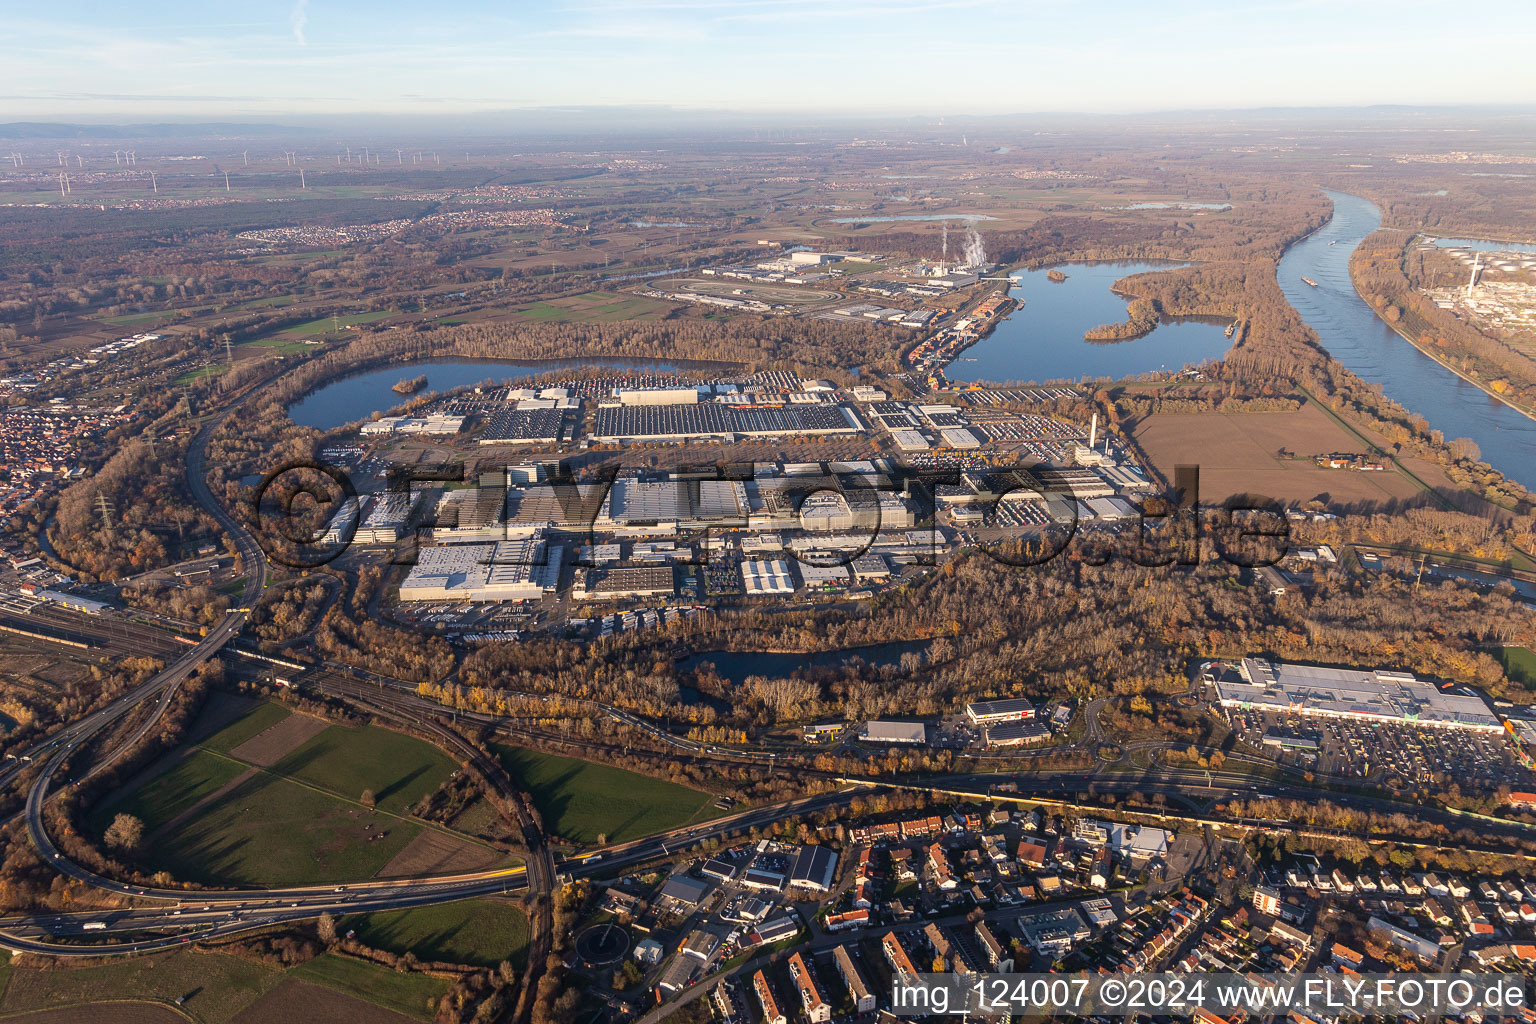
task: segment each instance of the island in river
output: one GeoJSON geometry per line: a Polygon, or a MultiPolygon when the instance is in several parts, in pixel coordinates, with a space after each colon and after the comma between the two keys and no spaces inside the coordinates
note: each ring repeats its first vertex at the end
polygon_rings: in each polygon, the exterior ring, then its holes
{"type": "Polygon", "coordinates": [[[426,386],[428,379],[426,375],[421,375],[414,378],[403,379],[393,385],[392,390],[400,395],[409,395],[419,392],[426,386]]]}

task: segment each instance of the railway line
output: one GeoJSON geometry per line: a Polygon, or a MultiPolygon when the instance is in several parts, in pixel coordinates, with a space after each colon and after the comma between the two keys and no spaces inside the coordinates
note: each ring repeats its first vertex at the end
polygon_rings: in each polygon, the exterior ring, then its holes
{"type": "MultiPolygon", "coordinates": [[[[521,831],[528,854],[525,866],[471,874],[383,882],[244,890],[193,890],[140,886],[101,876],[66,858],[48,833],[43,811],[58,774],[86,745],[143,708],[143,721],[91,764],[83,779],[103,771],[150,732],[186,678],[209,659],[228,651],[267,582],[268,561],[254,537],[211,496],[204,473],[207,441],[236,405],[203,423],[188,452],[187,488],[235,542],[246,577],[241,609],[229,613],[193,644],[146,623],[64,621],[52,613],[24,619],[39,635],[66,626],[63,633],[38,642],[72,643],[77,633],[105,646],[158,651],[168,659],[165,668],[139,687],[61,729],[0,770],[0,785],[9,785],[41,763],[27,791],[23,815],[31,840],[46,863],[65,876],[122,899],[129,907],[90,915],[37,915],[0,921],[0,947],[73,958],[143,952],[319,916],[323,913],[358,913],[446,902],[518,889],[531,896],[532,942],[516,1018],[526,1022],[551,938],[550,903],[558,870],[583,876],[662,858],[708,838],[721,838],[790,817],[844,804],[857,796],[892,784],[966,798],[995,798],[999,781],[1012,783],[1008,798],[1058,800],[1083,795],[1138,793],[1184,797],[1197,793],[1214,801],[1319,793],[1232,773],[1154,767],[1138,773],[1058,772],[960,775],[915,781],[845,778],[792,766],[799,778],[819,780],[838,789],[691,825],[558,862],[548,848],[530,803],[499,763],[465,735],[440,720],[442,709],[397,680],[323,664],[312,669],[305,683],[421,729],[473,766],[494,790],[521,831]],[[103,934],[129,935],[128,941],[85,944],[103,934]],[[157,929],[173,929],[169,934],[139,937],[157,929]]],[[[677,736],[626,710],[601,702],[580,700],[578,706],[647,735],[685,757],[703,762],[791,769],[778,752],[721,747],[677,736]]],[[[548,734],[491,716],[459,712],[457,716],[500,735],[548,738],[548,734]]],[[[1400,803],[1324,790],[1328,799],[1373,810],[1404,812],[1400,803]]],[[[1480,831],[1514,841],[1531,838],[1519,823],[1478,820],[1480,831]]],[[[1319,831],[1258,819],[1224,824],[1312,833],[1319,831]]],[[[1416,816],[1458,827],[1466,820],[1422,806],[1416,816]]],[[[1095,707],[1090,708],[1088,747],[1103,741],[1095,707]]],[[[0,622],[9,626],[16,617],[7,611],[0,622]]]]}

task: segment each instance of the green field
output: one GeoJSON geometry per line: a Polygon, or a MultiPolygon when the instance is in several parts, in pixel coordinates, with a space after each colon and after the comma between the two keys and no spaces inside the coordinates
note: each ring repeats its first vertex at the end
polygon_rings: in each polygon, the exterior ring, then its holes
{"type": "MultiPolygon", "coordinates": [[[[174,877],[219,885],[278,886],[343,882],[372,877],[420,831],[421,825],[391,817],[371,814],[357,804],[260,771],[228,792],[222,799],[160,835],[147,858],[154,867],[170,871],[174,877]],[[388,832],[381,840],[368,838],[382,830],[388,832]]],[[[171,801],[159,792],[179,781],[167,777],[153,781],[128,805],[142,807],[148,801],[171,801]]],[[[166,825],[167,819],[143,817],[147,835],[166,825]]],[[[204,764],[220,759],[205,752],[194,759],[204,764]]]]}
{"type": "Polygon", "coordinates": [[[348,728],[332,726],[273,765],[272,771],[355,799],[366,789],[373,789],[379,809],[403,814],[418,801],[436,790],[458,767],[452,759],[428,743],[379,727],[348,728]]]}
{"type": "Polygon", "coordinates": [[[493,967],[506,959],[520,967],[527,961],[528,921],[522,910],[512,903],[493,900],[477,900],[444,904],[345,918],[340,924],[342,930],[355,929],[359,940],[372,947],[398,952],[413,951],[420,959],[493,967]]]}
{"type": "Polygon", "coordinates": [[[622,842],[710,816],[714,797],[698,790],[605,765],[499,745],[496,752],[510,772],[530,792],[547,827],[564,839],[594,844],[602,834],[610,842],[622,842]]]}
{"type": "MultiPolygon", "coordinates": [[[[62,969],[12,969],[0,1008],[6,1014],[108,1000],[136,999],[169,1004],[180,996],[189,996],[181,1009],[197,1020],[217,1024],[228,1021],[280,982],[285,975],[281,970],[225,954],[184,949],[164,954],[121,959],[62,969]]],[[[388,974],[381,969],[374,969],[378,975],[388,974]]]]}
{"type": "Polygon", "coordinates": [[[116,813],[125,812],[138,818],[146,825],[146,835],[159,825],[168,822],[240,775],[246,769],[239,762],[200,750],[194,750],[171,769],[130,794],[121,802],[107,801],[93,809],[87,818],[87,826],[93,831],[103,831],[109,824],[116,813]]]}
{"type": "Polygon", "coordinates": [[[268,350],[278,354],[288,354],[313,350],[318,347],[305,341],[291,340],[280,338],[267,338],[245,342],[240,345],[268,350]]]}
{"type": "Polygon", "coordinates": [[[187,384],[205,377],[218,375],[226,371],[228,366],[213,364],[189,371],[180,375],[173,381],[173,385],[179,386],[187,384]]]}
{"type": "Polygon", "coordinates": [[[135,314],[130,314],[108,317],[101,317],[100,322],[117,326],[127,327],[152,322],[158,320],[168,320],[177,316],[176,311],[169,310],[135,314]]]}
{"type": "Polygon", "coordinates": [[[397,315],[396,310],[386,310],[344,316],[320,318],[283,329],[281,333],[289,335],[297,335],[329,332],[338,327],[345,327],[376,322],[397,315]]]}
{"type": "Polygon", "coordinates": [[[290,976],[338,991],[419,1019],[430,1020],[437,1003],[449,988],[448,981],[421,974],[401,974],[365,963],[331,954],[325,954],[292,970],[290,976]]]}
{"type": "Polygon", "coordinates": [[[253,300],[237,304],[229,308],[240,309],[282,308],[293,304],[297,301],[294,297],[277,295],[253,300]]]}
{"type": "Polygon", "coordinates": [[[285,707],[264,702],[188,750],[184,757],[139,787],[111,796],[89,812],[86,825],[99,834],[119,811],[136,815],[154,840],[144,857],[149,867],[168,870],[178,879],[241,885],[323,884],[369,878],[381,869],[425,827],[405,817],[411,806],[442,784],[455,768],[454,762],[428,743],[377,727],[349,728],[331,725],[282,757],[270,769],[256,768],[230,755],[232,750],[290,715],[285,707]],[[226,785],[230,788],[215,802],[180,821],[175,819],[226,785]],[[374,791],[378,812],[369,812],[358,801],[365,789],[374,791]]]}
{"type": "Polygon", "coordinates": [[[516,311],[518,315],[528,319],[546,322],[605,322],[652,318],[669,306],[641,296],[631,296],[598,291],[570,297],[538,302],[516,311]]]}
{"type": "Polygon", "coordinates": [[[1524,647],[1504,647],[1501,652],[1500,656],[1505,672],[1511,680],[1528,687],[1536,687],[1536,653],[1524,647]]]}
{"type": "Polygon", "coordinates": [[[237,746],[286,718],[290,712],[278,703],[262,702],[246,714],[196,745],[227,754],[237,746]]]}
{"type": "MultiPolygon", "coordinates": [[[[135,1000],[171,1006],[179,996],[187,999],[178,1009],[193,1020],[207,1024],[222,1024],[236,1017],[287,978],[302,980],[423,1020],[431,1020],[433,1007],[447,990],[448,981],[419,974],[401,974],[370,964],[329,954],[287,971],[226,954],[187,948],[165,953],[44,969],[10,967],[8,983],[0,1000],[0,1014],[10,1015],[109,1001],[135,1000]]],[[[89,1014],[82,1009],[78,1019],[89,1020],[89,1014]]]]}

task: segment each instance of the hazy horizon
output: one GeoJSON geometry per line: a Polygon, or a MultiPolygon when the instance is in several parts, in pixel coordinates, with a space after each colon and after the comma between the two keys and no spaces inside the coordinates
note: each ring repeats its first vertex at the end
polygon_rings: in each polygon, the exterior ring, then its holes
{"type": "Polygon", "coordinates": [[[295,0],[261,10],[173,0],[146,10],[95,2],[11,20],[0,54],[11,71],[0,104],[0,120],[206,120],[377,114],[432,116],[571,108],[643,107],[766,116],[986,116],[1048,111],[1064,114],[1130,114],[1173,111],[1531,103],[1536,97],[1536,75],[1528,60],[1536,30],[1526,5],[1499,0],[1472,8],[1440,2],[1284,0],[1242,10],[1203,0],[1154,11],[1132,3],[1024,5],[996,0],[907,0],[834,6],[815,0],[664,0],[565,2],[537,10],[511,11],[475,0],[444,13],[395,2],[295,0]],[[1433,25],[1434,52],[1424,51],[1425,27],[1433,25]]]}

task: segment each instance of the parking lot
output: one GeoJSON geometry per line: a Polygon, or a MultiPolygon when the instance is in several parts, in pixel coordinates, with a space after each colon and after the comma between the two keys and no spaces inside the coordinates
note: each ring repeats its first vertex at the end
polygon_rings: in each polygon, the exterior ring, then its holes
{"type": "Polygon", "coordinates": [[[1452,783],[1490,788],[1506,785],[1517,788],[1530,786],[1534,775],[1520,763],[1505,734],[1446,728],[1422,728],[1400,723],[1380,723],[1232,709],[1225,710],[1226,718],[1243,741],[1289,764],[1346,777],[1363,778],[1369,775],[1395,777],[1411,788],[1444,787],[1452,783]],[[1264,745],[1265,735],[1317,743],[1315,752],[1302,745],[1264,745]]]}

